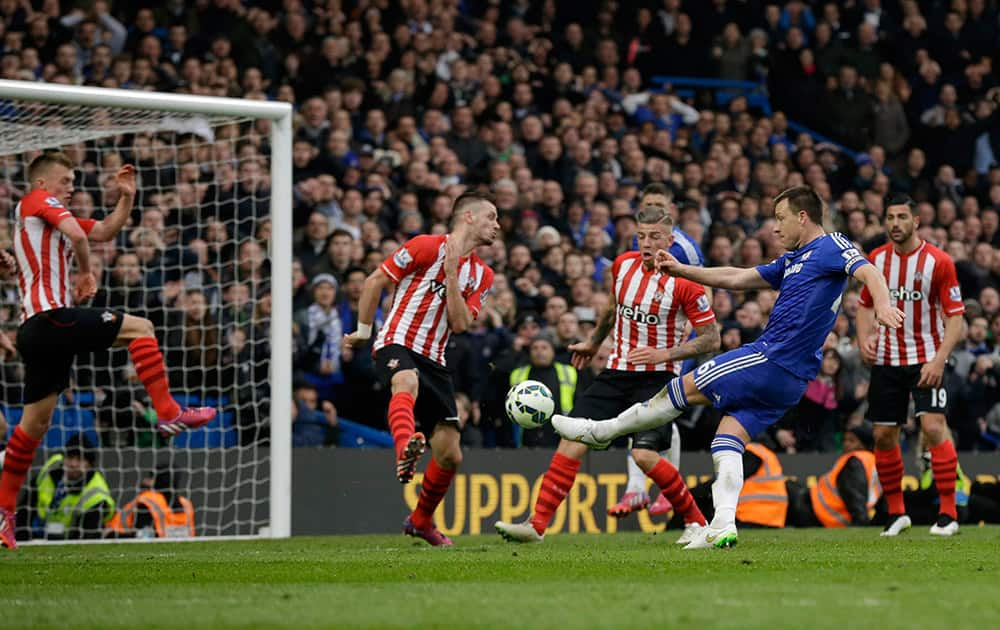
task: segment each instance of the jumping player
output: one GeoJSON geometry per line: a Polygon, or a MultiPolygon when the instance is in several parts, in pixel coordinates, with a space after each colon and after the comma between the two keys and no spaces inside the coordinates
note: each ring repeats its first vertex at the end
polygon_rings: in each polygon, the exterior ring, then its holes
{"type": "Polygon", "coordinates": [[[125,164],[115,176],[122,195],[112,213],[101,221],[75,218],[66,208],[74,189],[74,163],[63,153],[46,153],[34,159],[27,169],[31,190],[16,206],[14,244],[22,310],[16,344],[24,363],[24,415],[8,442],[0,484],[0,542],[9,548],[15,548],[15,501],[33,460],[35,451],[49,427],[59,394],[69,386],[71,369],[76,355],[127,345],[133,363],[157,413],[159,432],[166,437],[207,424],[217,413],[212,408],[181,408],[170,394],[163,358],[150,320],[103,308],[72,307],[72,303],[84,303],[96,293],[97,283],[91,268],[89,241],[111,241],[122,228],[131,211],[136,192],[135,168],[125,164]],[[75,282],[71,282],[71,268],[75,256],[78,274],[75,282]]]}
{"type": "Polygon", "coordinates": [[[712,523],[684,548],[730,547],[738,541],[734,515],[743,481],[742,458],[746,443],[777,420],[801,399],[809,381],[818,373],[823,342],[833,326],[848,276],[859,278],[871,292],[876,318],[891,329],[900,327],[904,314],[891,305],[885,280],[841,233],[826,234],[822,226],[823,201],[811,187],[799,186],[785,190],[775,198],[775,233],[788,252],[771,263],[748,269],[730,267],[702,268],[681,264],[665,250],[657,251],[656,264],[661,271],[707,285],[733,290],[774,289],[781,290],[766,329],[757,341],[719,356],[682,377],[673,379],[653,399],[634,405],[610,420],[599,421],[555,415],[552,426],[563,436],[599,448],[618,436],[670,423],[690,405],[713,405],[725,412],[711,447],[717,477],[712,487],[715,513],[712,523]]]}
{"type": "MultiPolygon", "coordinates": [[[[613,301],[588,340],[571,346],[574,366],[582,370],[613,328],[613,348],[606,367],[583,394],[572,413],[584,416],[605,416],[620,412],[636,401],[645,400],[660,389],[664,380],[678,374],[681,360],[719,349],[720,338],[714,314],[701,286],[691,281],[662,274],[654,266],[654,252],[670,247],[672,219],[666,207],[646,206],[637,213],[639,251],[619,255],[612,268],[613,301]],[[697,337],[682,343],[684,327],[690,320],[697,337]]],[[[637,432],[632,439],[631,454],[637,464],[658,486],[665,497],[685,519],[685,531],[679,542],[688,543],[706,523],[675,466],[658,453],[670,446],[673,422],[637,432]]],[[[532,517],[524,523],[497,522],[495,526],[499,534],[508,540],[519,542],[541,542],[552,516],[571,488],[588,446],[563,438],[544,477],[532,517]]]]}
{"type": "Polygon", "coordinates": [[[476,247],[493,243],[499,230],[496,205],[478,193],[464,193],[453,203],[453,228],[451,234],[418,236],[408,241],[367,278],[360,298],[357,330],[344,338],[347,344],[358,347],[371,337],[374,312],[383,290],[391,284],[396,285],[392,308],[374,343],[376,367],[392,394],[387,414],[396,449],[396,478],[402,483],[409,483],[428,440],[423,432],[415,431],[415,418],[420,420],[421,428],[430,433],[432,458],[425,472],[416,510],[404,521],[404,534],[424,539],[433,546],[453,544],[433,523],[432,515],[448,489],[462,458],[457,410],[451,377],[445,366],[445,352],[450,332],[463,333],[478,315],[493,281],[493,272],[473,251],[476,247]]]}
{"type": "Polygon", "coordinates": [[[954,262],[947,254],[919,237],[916,232],[920,221],[914,202],[905,194],[890,194],[885,201],[885,225],[889,242],[870,253],[869,260],[884,277],[895,305],[906,314],[904,326],[894,331],[876,330],[871,292],[862,290],[857,318],[858,343],[865,361],[872,364],[870,389],[868,417],[874,424],[875,453],[878,476],[888,504],[889,519],[881,536],[895,536],[911,526],[911,520],[906,513],[901,485],[903,464],[899,443],[900,425],[905,424],[911,393],[926,442],[929,446],[934,479],[940,499],[940,516],[930,530],[932,535],[951,536],[958,532],[956,498],[957,452],[947,430],[946,417],[948,396],[944,381],[946,361],[961,338],[964,307],[954,262]]]}

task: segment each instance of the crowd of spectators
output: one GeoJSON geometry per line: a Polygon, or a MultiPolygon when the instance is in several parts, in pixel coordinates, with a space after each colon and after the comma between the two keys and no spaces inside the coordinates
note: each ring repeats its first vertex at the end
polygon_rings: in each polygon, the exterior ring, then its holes
{"type": "MultiPolygon", "coordinates": [[[[638,193],[651,182],[666,183],[677,205],[676,224],[702,245],[705,265],[757,265],[782,253],[772,230],[772,197],[786,186],[811,184],[829,205],[829,224],[869,251],[885,241],[881,223],[884,194],[903,191],[917,200],[921,235],[954,257],[967,307],[966,330],[950,371],[951,422],[959,449],[993,449],[1000,441],[1000,164],[1000,95],[994,70],[1000,62],[997,3],[991,0],[685,1],[374,0],[314,2],[296,0],[78,3],[0,1],[0,74],[2,78],[285,101],[296,106],[293,179],[296,416],[315,418],[296,432],[296,445],[329,443],[339,416],[383,428],[386,395],[375,378],[370,353],[343,347],[341,335],[354,329],[363,279],[409,237],[447,230],[452,199],[469,187],[490,190],[500,211],[503,239],[477,252],[496,271],[496,283],[477,323],[450,342],[448,355],[466,424],[463,442],[488,446],[555,443],[549,428],[534,436],[514,436],[501,408],[512,370],[531,362],[532,341],[546,336],[558,363],[607,308],[609,262],[632,246],[638,193]],[[656,75],[711,77],[764,83],[774,112],[767,114],[741,94],[705,89],[682,94],[654,81],[656,75]],[[789,130],[790,119],[831,137],[832,143],[789,130]]],[[[174,387],[241,401],[238,423],[245,443],[266,436],[268,335],[269,155],[265,125],[249,123],[218,128],[211,139],[198,134],[136,134],[65,147],[82,165],[83,179],[72,210],[86,216],[114,205],[114,168],[125,161],[139,164],[143,195],[124,238],[98,251],[106,269],[100,303],[149,313],[163,333],[174,387]]],[[[772,435],[784,450],[835,450],[842,428],[863,418],[868,382],[853,337],[859,295],[852,285],[826,349],[822,372],[802,403],[772,435]]],[[[725,350],[755,338],[766,325],[776,292],[719,292],[713,296],[725,350]]],[[[107,423],[133,426],[146,411],[134,377],[121,356],[79,380],[113,398],[107,423]]],[[[718,417],[708,410],[684,421],[685,448],[706,448],[718,417]]],[[[16,160],[7,160],[0,201],[8,212],[23,186],[16,160]]],[[[16,363],[6,363],[6,401],[17,399],[16,363]]],[[[17,313],[6,307],[0,316],[15,323],[17,313]]]]}

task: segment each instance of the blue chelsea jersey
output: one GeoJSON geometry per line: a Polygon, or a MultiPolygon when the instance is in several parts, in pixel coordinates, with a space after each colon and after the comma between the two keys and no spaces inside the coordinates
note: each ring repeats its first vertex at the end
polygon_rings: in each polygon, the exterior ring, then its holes
{"type": "Polygon", "coordinates": [[[675,257],[680,263],[695,266],[704,266],[704,258],[701,250],[697,243],[687,234],[675,226],[673,229],[674,240],[669,249],[669,253],[675,257]]]}
{"type": "Polygon", "coordinates": [[[822,345],[835,323],[848,275],[854,275],[858,268],[869,263],[845,236],[839,233],[831,233],[815,239],[797,250],[786,253],[771,263],[755,268],[773,288],[780,291],[766,327],[761,336],[753,344],[771,361],[799,377],[808,380],[816,378],[822,359],[822,345]]]}

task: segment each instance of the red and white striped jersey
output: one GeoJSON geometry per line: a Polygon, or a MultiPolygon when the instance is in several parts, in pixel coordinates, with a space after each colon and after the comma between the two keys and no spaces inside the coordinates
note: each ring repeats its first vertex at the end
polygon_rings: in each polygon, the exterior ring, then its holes
{"type": "Polygon", "coordinates": [[[628,252],[616,258],[612,268],[612,283],[617,311],[613,331],[613,348],[606,365],[607,369],[633,371],[669,371],[680,375],[681,361],[651,365],[633,363],[628,360],[629,352],[637,347],[646,346],[661,349],[676,347],[684,341],[684,326],[689,320],[694,328],[715,322],[715,316],[703,287],[695,282],[662,274],[657,271],[644,269],[640,252],[628,252]]]}
{"type": "MultiPolygon", "coordinates": [[[[71,306],[72,296],[69,280],[73,255],[73,249],[71,240],[56,228],[60,222],[73,216],[58,199],[43,189],[37,189],[24,196],[15,208],[15,221],[14,246],[18,267],[18,276],[23,307],[21,317],[22,322],[38,313],[58,308],[71,306]]],[[[97,221],[90,219],[75,219],[88,235],[97,221]]]]}
{"type": "MultiPolygon", "coordinates": [[[[905,313],[903,325],[895,330],[887,328],[881,329],[876,348],[876,365],[904,366],[923,364],[933,359],[941,344],[944,334],[944,318],[965,313],[954,262],[946,253],[929,243],[924,242],[910,254],[899,254],[890,242],[872,251],[868,259],[885,277],[891,297],[897,307],[905,313]]],[[[866,286],[860,295],[860,305],[869,308],[874,307],[871,295],[866,286]]]]}
{"type": "MultiPolygon", "coordinates": [[[[446,365],[445,352],[450,334],[447,318],[446,288],[444,267],[446,243],[449,235],[422,235],[409,240],[381,264],[381,269],[397,286],[389,314],[375,341],[374,350],[393,344],[401,345],[442,365],[446,365]]],[[[459,285],[462,289],[462,295],[473,316],[477,317],[493,283],[494,272],[475,254],[460,258],[458,267],[459,285]]]]}

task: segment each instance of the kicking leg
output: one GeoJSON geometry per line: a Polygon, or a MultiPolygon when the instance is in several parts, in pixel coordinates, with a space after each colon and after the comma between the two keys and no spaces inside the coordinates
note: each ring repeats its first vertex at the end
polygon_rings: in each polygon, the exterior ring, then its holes
{"type": "Polygon", "coordinates": [[[532,516],[527,523],[507,523],[500,521],[496,522],[495,526],[499,534],[506,539],[513,542],[541,542],[554,514],[571,489],[582,460],[588,449],[584,444],[562,439],[543,478],[532,516]]]}
{"type": "Polygon", "coordinates": [[[673,379],[659,392],[649,400],[634,405],[612,419],[596,421],[584,418],[574,418],[558,415],[553,416],[552,421],[553,428],[563,437],[597,448],[605,448],[617,437],[661,426],[674,420],[690,405],[709,405],[709,401],[695,386],[693,372],[680,377],[673,379]]]}
{"type": "Polygon", "coordinates": [[[417,506],[413,513],[404,522],[404,534],[422,538],[434,546],[449,546],[454,543],[437,529],[433,523],[433,514],[448,490],[456,471],[462,460],[462,453],[460,443],[460,433],[456,427],[446,424],[438,424],[430,440],[432,457],[424,474],[417,506]]]}
{"type": "Polygon", "coordinates": [[[159,431],[165,438],[185,431],[203,426],[215,418],[217,410],[206,407],[182,409],[171,395],[162,353],[154,333],[154,327],[148,319],[124,314],[122,325],[114,346],[127,346],[138,376],[144,386],[157,413],[159,431]]]}
{"type": "Polygon", "coordinates": [[[59,395],[54,393],[25,406],[21,421],[15,429],[7,446],[2,475],[0,475],[0,544],[12,549],[16,547],[15,538],[15,515],[16,501],[33,461],[35,452],[50,425],[53,412],[59,395]]]}

